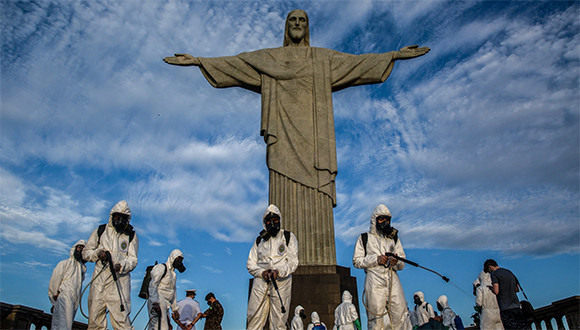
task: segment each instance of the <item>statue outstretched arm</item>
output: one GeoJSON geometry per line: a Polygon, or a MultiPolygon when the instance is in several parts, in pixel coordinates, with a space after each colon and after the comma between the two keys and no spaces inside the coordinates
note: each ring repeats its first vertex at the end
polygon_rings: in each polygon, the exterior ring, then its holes
{"type": "Polygon", "coordinates": [[[427,47],[418,47],[418,45],[414,45],[410,46],[407,46],[402,48],[398,51],[394,52],[393,60],[403,60],[410,59],[422,56],[429,52],[431,48],[427,47]]]}
{"type": "Polygon", "coordinates": [[[164,62],[172,65],[187,66],[200,66],[200,62],[198,58],[193,56],[189,54],[181,53],[177,54],[173,54],[176,56],[170,57],[165,57],[163,60],[164,62]]]}

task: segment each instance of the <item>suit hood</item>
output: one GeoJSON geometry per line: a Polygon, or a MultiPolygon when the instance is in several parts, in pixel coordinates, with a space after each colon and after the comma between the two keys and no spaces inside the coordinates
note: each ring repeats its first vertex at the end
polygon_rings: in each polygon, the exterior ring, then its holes
{"type": "Polygon", "coordinates": [[[478,281],[480,285],[485,286],[490,286],[492,285],[491,278],[490,274],[483,271],[479,274],[477,281],[478,281]]]}
{"type": "Polygon", "coordinates": [[[320,323],[320,318],[317,312],[315,311],[314,310],[311,314],[311,322],[314,323],[320,323]]]}
{"type": "Polygon", "coordinates": [[[420,291],[416,292],[415,292],[413,296],[418,296],[422,304],[423,303],[425,302],[424,294],[420,291]]]}
{"type": "Polygon", "coordinates": [[[345,302],[352,303],[352,297],[351,293],[347,290],[344,290],[342,296],[342,300],[343,304],[345,302]]]}
{"type": "Polygon", "coordinates": [[[74,259],[74,253],[76,249],[76,246],[81,245],[86,245],[86,241],[81,239],[82,240],[77,241],[71,248],[69,252],[69,254],[70,258],[74,259]]]}
{"type": "Polygon", "coordinates": [[[263,215],[262,220],[263,229],[266,230],[266,227],[264,221],[267,215],[271,213],[273,213],[279,216],[280,218],[280,227],[282,230],[282,218],[281,213],[278,207],[273,204],[270,204],[267,208],[263,215]]]}
{"type": "Polygon", "coordinates": [[[449,308],[448,301],[448,297],[447,299],[446,295],[442,295],[437,299],[437,303],[438,303],[444,308],[442,309],[449,308]]]}
{"type": "Polygon", "coordinates": [[[174,249],[170,254],[167,260],[167,264],[173,271],[173,263],[175,259],[179,257],[183,257],[183,253],[178,249],[174,249]]]}
{"type": "Polygon", "coordinates": [[[112,219],[112,215],[115,213],[121,213],[127,215],[128,217],[129,223],[131,219],[131,211],[126,201],[123,200],[119,202],[110,210],[108,225],[113,226],[112,219]]]}
{"type": "Polygon", "coordinates": [[[305,309],[300,305],[299,305],[295,307],[295,311],[294,315],[297,316],[301,315],[300,314],[300,310],[301,311],[305,309]]]}
{"type": "Polygon", "coordinates": [[[379,234],[377,233],[376,224],[376,218],[381,215],[386,215],[390,217],[391,217],[391,212],[385,205],[381,204],[376,207],[371,216],[370,221],[370,228],[369,232],[373,234],[379,234]]]}

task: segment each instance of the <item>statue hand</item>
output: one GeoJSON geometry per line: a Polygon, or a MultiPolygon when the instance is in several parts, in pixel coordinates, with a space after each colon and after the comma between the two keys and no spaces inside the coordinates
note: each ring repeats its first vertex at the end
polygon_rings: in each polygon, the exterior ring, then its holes
{"type": "Polygon", "coordinates": [[[199,66],[200,64],[199,59],[189,54],[175,54],[175,56],[173,57],[166,57],[162,60],[165,62],[172,65],[189,66],[199,66]]]}
{"type": "Polygon", "coordinates": [[[411,46],[407,46],[402,48],[398,51],[395,52],[394,57],[395,60],[402,60],[409,59],[425,55],[427,53],[431,50],[430,49],[429,47],[418,47],[418,45],[413,45],[411,46]]]}

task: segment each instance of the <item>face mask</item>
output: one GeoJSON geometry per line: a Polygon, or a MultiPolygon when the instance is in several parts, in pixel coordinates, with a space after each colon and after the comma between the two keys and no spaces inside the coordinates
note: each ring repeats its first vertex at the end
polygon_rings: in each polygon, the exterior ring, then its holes
{"type": "Polygon", "coordinates": [[[299,316],[303,319],[307,318],[306,317],[305,312],[304,314],[304,310],[301,310],[299,314],[299,316]]]}
{"type": "Polygon", "coordinates": [[[120,233],[125,233],[126,230],[129,224],[129,219],[127,215],[123,214],[115,213],[117,214],[113,214],[113,218],[112,220],[113,226],[119,234],[120,233]]]}
{"type": "Polygon", "coordinates": [[[183,273],[186,269],[186,267],[184,266],[181,258],[180,258],[173,260],[173,267],[179,271],[181,273],[183,273]]]}
{"type": "Polygon", "coordinates": [[[208,299],[207,303],[209,307],[210,305],[210,308],[212,304],[208,299]]]}
{"type": "Polygon", "coordinates": [[[378,220],[379,217],[377,217],[376,226],[378,232],[384,235],[388,235],[391,231],[390,221],[390,217],[382,223],[379,223],[378,220]]]}
{"type": "Polygon", "coordinates": [[[417,305],[421,305],[422,303],[419,297],[414,297],[414,303],[417,305]]]}
{"type": "Polygon", "coordinates": [[[280,230],[280,223],[278,222],[279,223],[269,222],[271,223],[266,225],[266,229],[269,235],[273,237],[275,237],[280,230]]]}
{"type": "Polygon", "coordinates": [[[280,220],[279,222],[280,217],[277,214],[271,213],[266,216],[264,220],[266,224],[266,230],[270,236],[275,237],[280,230],[280,220]],[[278,219],[277,223],[273,220],[278,219]]]}
{"type": "Polygon", "coordinates": [[[74,254],[74,258],[78,261],[82,263],[84,263],[87,261],[83,260],[82,254],[82,251],[76,250],[75,248],[74,254]]]}

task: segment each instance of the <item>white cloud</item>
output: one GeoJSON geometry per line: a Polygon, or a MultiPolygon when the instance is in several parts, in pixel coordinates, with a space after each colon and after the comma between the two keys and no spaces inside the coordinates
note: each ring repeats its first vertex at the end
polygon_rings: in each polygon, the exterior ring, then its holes
{"type": "MultiPolygon", "coordinates": [[[[267,200],[267,171],[264,165],[265,147],[259,136],[260,96],[240,89],[217,90],[209,86],[198,69],[164,65],[162,58],[177,52],[188,52],[198,56],[216,56],[281,45],[286,3],[250,2],[241,7],[235,2],[208,3],[173,1],[163,3],[109,2],[94,1],[90,3],[9,3],[3,7],[3,55],[2,96],[2,163],[0,191],[3,233],[16,232],[12,239],[25,242],[31,232],[46,246],[53,244],[63,227],[74,229],[64,241],[93,229],[117,198],[128,199],[141,223],[139,228],[153,247],[176,238],[179,230],[202,230],[223,241],[244,241],[253,238],[267,200]]],[[[320,46],[356,42],[362,51],[428,38],[432,52],[423,58],[397,64],[388,82],[377,88],[354,88],[334,95],[339,158],[337,236],[348,242],[368,227],[368,215],[380,201],[392,205],[404,221],[416,223],[414,236],[437,231],[439,224],[458,226],[474,237],[487,231],[473,214],[482,216],[495,225],[509,217],[517,225],[525,221],[523,206],[501,211],[510,203],[534,207],[530,201],[547,205],[540,214],[577,214],[578,184],[578,53],[576,7],[534,22],[504,14],[470,20],[456,19],[478,3],[463,3],[448,10],[447,2],[423,1],[414,3],[347,2],[341,7],[322,2],[304,5],[312,20],[313,45],[320,46]],[[374,22],[378,27],[393,27],[392,36],[368,26],[370,18],[395,19],[391,22],[374,22]],[[434,21],[422,21],[429,12],[442,9],[434,21]],[[355,41],[342,39],[361,29],[355,41]],[[431,28],[411,30],[422,22],[431,28]]],[[[497,249],[537,252],[526,240],[532,233],[513,233],[497,249]]],[[[552,251],[566,251],[579,241],[571,237],[552,251]]],[[[411,246],[439,245],[440,240],[411,240],[411,246]]],[[[568,229],[572,220],[558,215],[553,221],[568,229]]],[[[446,241],[461,247],[467,246],[459,239],[446,241]]],[[[538,224],[538,232],[548,225],[538,224]]]]}
{"type": "Polygon", "coordinates": [[[211,272],[214,273],[219,274],[223,273],[223,270],[214,268],[209,266],[202,266],[202,268],[206,269],[206,270],[211,272]]]}
{"type": "MultiPolygon", "coordinates": [[[[340,239],[351,244],[360,232],[368,230],[368,216],[379,202],[396,208],[394,222],[398,218],[407,246],[498,250],[513,254],[543,255],[578,252],[578,157],[579,136],[578,125],[578,59],[570,60],[566,54],[575,47],[577,35],[570,33],[553,34],[576,24],[575,9],[547,17],[544,25],[499,19],[488,27],[477,22],[467,24],[453,41],[456,49],[478,45],[472,41],[489,39],[470,56],[443,69],[432,77],[386,100],[370,102],[362,98],[351,102],[362,102],[362,116],[358,118],[362,137],[347,145],[339,147],[339,166],[365,178],[358,184],[347,179],[345,190],[339,195],[346,199],[346,207],[337,212],[336,232],[340,239]],[[550,57],[542,51],[549,49],[550,57]]],[[[355,115],[343,113],[339,120],[351,121],[355,115]]]]}
{"type": "Polygon", "coordinates": [[[5,240],[14,244],[29,244],[58,253],[71,249],[69,243],[63,243],[63,239],[71,244],[75,242],[81,237],[86,237],[95,228],[98,221],[96,217],[82,214],[87,210],[92,211],[102,209],[104,202],[100,200],[93,200],[82,206],[79,202],[67,193],[47,186],[37,187],[30,182],[24,181],[4,169],[0,169],[0,182],[6,183],[0,192],[0,216],[2,223],[0,230],[0,236],[5,240]]]}

